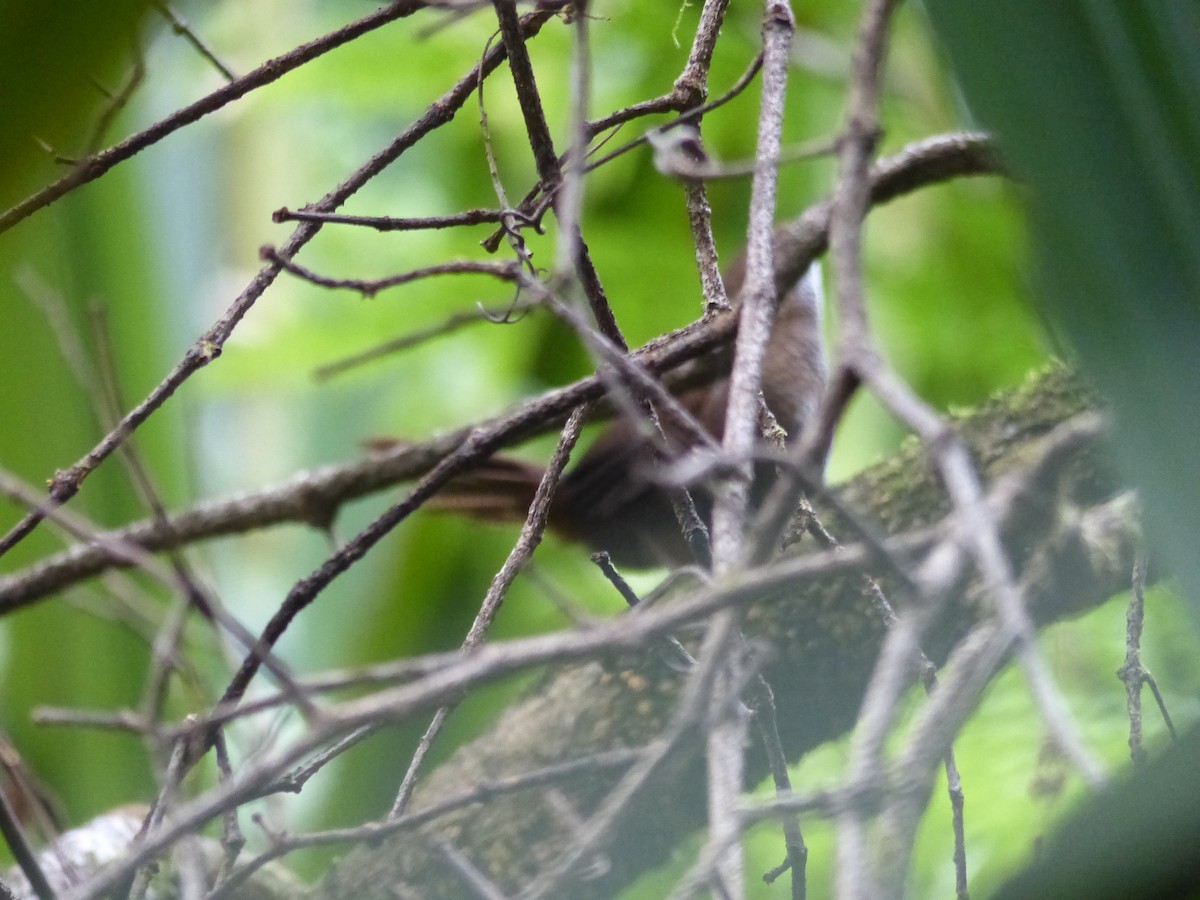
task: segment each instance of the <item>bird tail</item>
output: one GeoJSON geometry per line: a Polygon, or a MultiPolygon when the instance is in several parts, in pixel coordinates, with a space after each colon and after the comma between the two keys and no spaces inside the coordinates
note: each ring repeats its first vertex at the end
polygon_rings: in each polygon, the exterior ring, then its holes
{"type": "MultiPolygon", "coordinates": [[[[498,455],[490,458],[469,471],[451,479],[431,498],[425,503],[424,508],[461,514],[480,520],[498,522],[524,522],[544,472],[542,466],[513,457],[498,455]]],[[[371,438],[365,444],[365,449],[372,454],[387,454],[409,445],[407,441],[394,438],[371,438]]]]}
{"type": "Polygon", "coordinates": [[[524,522],[544,472],[542,466],[509,456],[494,456],[474,469],[450,480],[426,503],[426,508],[466,515],[483,521],[502,522],[524,522]]]}

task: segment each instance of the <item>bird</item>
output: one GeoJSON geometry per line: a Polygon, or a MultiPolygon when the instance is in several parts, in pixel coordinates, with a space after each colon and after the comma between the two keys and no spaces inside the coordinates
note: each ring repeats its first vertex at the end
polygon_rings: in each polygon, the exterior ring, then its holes
{"type": "MultiPolygon", "coordinates": [[[[548,529],[563,538],[607,554],[614,564],[632,569],[677,568],[694,562],[692,552],[682,534],[661,469],[639,424],[627,416],[614,419],[561,478],[549,507],[548,529]]],[[[780,297],[763,361],[762,395],[768,409],[792,442],[815,417],[828,377],[822,330],[823,303],[820,270],[816,262],[780,297]]],[[[541,465],[498,453],[473,470],[449,481],[430,502],[433,508],[487,521],[523,522],[545,470],[541,465]]],[[[718,443],[722,439],[733,350],[726,346],[705,361],[704,370],[710,372],[709,380],[688,385],[675,397],[718,443]]],[[[755,462],[751,506],[762,500],[775,477],[775,464],[755,462]]],[[[711,489],[703,482],[688,486],[700,518],[708,525],[713,503],[711,489]]],[[[678,456],[695,445],[666,419],[662,431],[668,447],[678,456]]],[[[744,278],[744,263],[739,256],[724,277],[729,295],[735,297],[744,278]]]]}

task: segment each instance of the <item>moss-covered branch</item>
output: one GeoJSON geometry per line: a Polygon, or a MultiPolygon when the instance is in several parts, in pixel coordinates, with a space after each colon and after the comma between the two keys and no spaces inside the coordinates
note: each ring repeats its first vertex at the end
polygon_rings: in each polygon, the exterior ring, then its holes
{"type": "MultiPolygon", "coordinates": [[[[1127,582],[1136,530],[1128,497],[1119,493],[1103,464],[1092,399],[1069,369],[1055,367],[957,420],[986,480],[1006,509],[1004,530],[1015,565],[1023,578],[1031,613],[1039,625],[1062,619],[1103,602],[1127,582]]],[[[671,719],[683,678],[654,647],[642,654],[555,669],[522,701],[511,707],[485,736],[464,747],[426,780],[412,809],[424,809],[482,783],[614,749],[646,747],[660,738],[671,719]]],[[[450,843],[505,893],[516,893],[571,845],[575,836],[563,817],[563,803],[585,820],[619,776],[606,768],[555,783],[551,799],[545,785],[495,796],[351,854],[332,869],[313,897],[460,897],[466,892],[462,867],[450,863],[443,844],[450,843]]],[[[861,573],[849,573],[753,601],[745,621],[748,637],[770,649],[765,673],[774,689],[784,747],[793,759],[852,726],[885,628],[863,589],[861,573]]],[[[703,820],[701,740],[684,740],[622,821],[602,860],[572,887],[572,897],[609,897],[638,873],[659,862],[703,820]]],[[[844,486],[840,498],[865,521],[889,536],[919,533],[944,518],[947,503],[915,442],[844,486]]],[[[986,599],[968,583],[925,638],[926,653],[938,660],[987,613],[986,599]]],[[[881,581],[894,604],[903,608],[907,598],[884,577],[881,581]]]]}

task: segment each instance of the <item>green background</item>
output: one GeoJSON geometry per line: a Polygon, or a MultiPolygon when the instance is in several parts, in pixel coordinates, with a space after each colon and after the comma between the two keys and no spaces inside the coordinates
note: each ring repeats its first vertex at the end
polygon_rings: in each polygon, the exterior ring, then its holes
{"type": "MultiPolygon", "coordinates": [[[[0,465],[36,485],[89,450],[104,430],[35,299],[57,298],[94,358],[93,309],[104,310],[125,408],[144,397],[255,274],[260,245],[283,243],[292,226],[272,224],[271,211],[315,201],[411,122],[477,60],[495,25],[486,12],[428,34],[435,13],[391,23],[172,136],[0,237],[0,465]]],[[[137,441],[168,507],[255,489],[304,468],[360,455],[362,441],[383,434],[417,439],[470,422],[589,371],[589,358],[566,328],[535,312],[510,325],[480,325],[327,381],[314,380],[315,368],[482,304],[501,308],[511,295],[485,278],[462,277],[421,282],[365,299],[283,278],[255,305],[215,364],[197,374],[138,434],[137,441]]],[[[1026,187],[989,177],[935,187],[871,213],[865,238],[870,312],[888,358],[927,400],[943,410],[966,407],[1022,379],[1058,349],[1030,259],[1026,187]]],[[[154,776],[144,744],[126,734],[31,726],[32,707],[136,708],[144,690],[148,630],[161,621],[167,598],[133,575],[138,600],[119,621],[105,584],[91,583],[0,622],[0,723],[76,824],[116,804],[152,798],[154,776]]],[[[92,80],[114,88],[128,75],[133,31],[144,52],[147,77],[100,145],[112,143],[221,85],[221,76],[156,16],[114,12],[98,23],[50,20],[18,2],[0,31],[0,86],[13,114],[0,121],[0,207],[6,208],[64,172],[29,136],[34,134],[68,157],[83,146],[102,104],[92,80]]],[[[405,523],[298,619],[279,649],[299,672],[367,663],[458,644],[517,531],[424,514],[405,523]]],[[[656,173],[644,148],[600,169],[586,184],[584,230],[619,322],[633,345],[696,318],[702,307],[680,186],[656,173]]],[[[957,747],[967,796],[968,855],[975,892],[986,895],[1080,793],[1073,777],[1047,790],[1064,766],[1043,753],[1043,734],[1019,677],[999,678],[957,747]]],[[[593,4],[594,115],[667,91],[685,59],[698,8],[615,0],[593,4]]],[[[369,184],[342,211],[378,215],[433,215],[495,205],[473,100],[456,118],[369,184]]],[[[1115,766],[1126,757],[1123,689],[1113,674],[1123,657],[1124,607],[1112,603],[1083,620],[1049,630],[1042,641],[1094,749],[1115,766]]],[[[251,629],[260,627],[295,580],[311,572],[329,551],[329,536],[293,525],[190,550],[200,576],[251,629]]],[[[885,79],[883,154],[913,139],[973,124],[920,5],[900,10],[885,79]]],[[[857,5],[831,1],[801,3],[784,141],[790,146],[835,135],[842,119],[857,5]]],[[[360,2],[182,3],[179,9],[237,73],[370,11],[360,2]]],[[[267,813],[293,830],[349,824],[385,814],[420,725],[378,736],[336,764],[300,796],[267,804],[267,813]]],[[[437,260],[485,256],[477,244],[489,227],[393,235],[329,225],[298,261],[332,277],[381,277],[437,260]]],[[[1167,593],[1152,595],[1145,656],[1181,722],[1197,718],[1193,623],[1167,593]]],[[[488,82],[485,97],[499,168],[510,198],[523,196],[535,175],[511,83],[503,69],[488,82]]],[[[893,449],[904,433],[869,400],[859,400],[838,436],[830,474],[840,480],[893,449]]],[[[579,550],[550,540],[538,553],[537,574],[589,611],[615,613],[620,605],[579,550]]],[[[570,30],[552,21],[530,46],[555,140],[565,136],[570,30]]],[[[947,806],[939,793],[924,826],[914,870],[913,896],[948,896],[953,888],[947,806]]],[[[108,526],[146,515],[115,458],[92,477],[71,507],[108,526]]],[[[721,160],[743,160],[753,155],[757,83],[705,122],[707,148],[721,160]]],[[[714,96],[737,79],[758,48],[757,5],[733,4],[712,70],[714,96]]],[[[560,626],[569,621],[533,580],[517,582],[491,634],[498,639],[560,626]]],[[[749,180],[731,178],[710,186],[721,256],[731,258],[744,234],[749,180]]],[[[792,163],[781,173],[780,218],[797,214],[831,190],[830,161],[792,163]]],[[[518,684],[475,694],[455,713],[435,757],[482,729],[518,684]]],[[[223,652],[197,624],[188,636],[207,698],[222,686],[223,652]]],[[[840,773],[842,749],[834,744],[804,760],[795,776],[801,790],[829,783],[840,773]]],[[[808,826],[813,897],[827,893],[833,857],[831,838],[815,821],[808,826]]],[[[58,547],[52,528],[46,527],[0,563],[8,572],[58,547]]],[[[344,540],[385,507],[388,496],[345,509],[334,530],[344,540]]],[[[764,831],[752,848],[751,878],[779,862],[778,834],[764,831]]],[[[249,753],[280,722],[237,733],[237,753],[249,753]]],[[[552,265],[554,228],[530,240],[536,263],[552,265]]],[[[668,872],[646,878],[629,896],[658,896],[668,872]]],[[[326,852],[291,857],[306,875],[320,872],[326,852]]],[[[202,701],[182,687],[171,700],[178,715],[202,701]]],[[[521,452],[544,459],[553,440],[546,437],[521,452]]],[[[616,142],[638,135],[656,119],[626,126],[616,142]]],[[[19,516],[17,507],[0,506],[3,528],[19,516]]],[[[786,889],[757,886],[752,896],[782,896],[786,889]]],[[[956,23],[969,47],[973,23],[956,23]]]]}

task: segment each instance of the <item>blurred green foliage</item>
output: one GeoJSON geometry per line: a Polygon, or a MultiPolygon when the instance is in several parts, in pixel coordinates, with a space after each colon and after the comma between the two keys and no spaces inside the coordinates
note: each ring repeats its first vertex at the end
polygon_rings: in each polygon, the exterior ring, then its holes
{"type": "Polygon", "coordinates": [[[1194,538],[1200,531],[1200,471],[1194,450],[1200,442],[1200,424],[1190,412],[1199,385],[1195,358],[1200,339],[1200,119],[1195,100],[1200,83],[1200,63],[1194,50],[1200,38],[1200,6],[1190,2],[1022,4],[1001,12],[996,5],[965,5],[934,0],[930,5],[971,102],[984,122],[997,130],[1005,154],[1030,185],[1041,302],[1079,353],[1081,363],[1112,403],[1120,424],[1115,445],[1130,478],[1140,487],[1155,547],[1165,554],[1200,611],[1200,564],[1194,538]]]}
{"type": "MultiPolygon", "coordinates": [[[[1194,414],[1200,327],[1200,114],[1195,101],[1200,91],[1200,5],[1178,1],[968,4],[929,0],[930,11],[973,110],[997,135],[1004,154],[1031,192],[1030,240],[1036,265],[1039,305],[1078,355],[1079,364],[1112,405],[1115,456],[1129,482],[1138,488],[1151,560],[1173,577],[1192,614],[1190,636],[1200,618],[1200,559],[1195,550],[1200,527],[1200,422],[1194,414]]],[[[1042,869],[1009,886],[1007,896],[1054,897],[1067,890],[1089,897],[1173,896],[1198,890],[1193,846],[1200,827],[1196,812],[1200,781],[1179,775],[1194,772],[1195,731],[1175,751],[1133,775],[1123,794],[1103,796],[1082,807],[1071,828],[1048,847],[1042,869]]]]}
{"type": "MultiPolygon", "coordinates": [[[[36,485],[83,454],[104,433],[30,294],[58,297],[85,344],[93,346],[88,305],[105,310],[126,408],[141,399],[254,275],[261,244],[283,242],[291,226],[272,224],[271,211],[316,200],[402,130],[475,63],[495,28],[485,13],[430,31],[441,15],[430,12],[371,33],[176,134],[0,237],[0,464],[36,485]]],[[[511,294],[482,278],[423,280],[367,299],[282,278],[241,323],[219,361],[193,378],[137,437],[168,507],[279,481],[300,468],[358,455],[362,440],[385,433],[419,438],[493,414],[516,400],[589,371],[588,356],[564,327],[536,313],[506,325],[480,325],[322,383],[313,369],[481,304],[503,309],[511,294]]],[[[1029,287],[1023,190],[994,179],[929,189],[871,214],[866,243],[871,310],[887,355],[924,396],[942,408],[970,405],[1019,380],[1048,353],[1029,287]]],[[[153,782],[147,755],[134,737],[32,727],[28,712],[39,703],[106,709],[140,703],[148,652],[145,638],[82,611],[96,587],[86,587],[0,622],[0,722],[77,822],[116,803],[150,798],[153,782]]],[[[300,618],[279,649],[299,672],[365,663],[458,644],[516,531],[421,514],[402,526],[300,618]]],[[[680,187],[656,173],[645,150],[625,155],[588,180],[584,224],[586,236],[621,325],[634,345],[697,317],[702,306],[680,187]]],[[[1012,783],[1034,780],[1041,735],[1018,678],[1000,680],[961,744],[973,869],[988,886],[1030,852],[1029,804],[1009,804],[1012,783]]],[[[22,159],[0,181],[5,206],[63,173],[29,141],[36,132],[70,155],[104,104],[86,82],[120,77],[130,69],[129,42],[105,27],[82,53],[72,38],[55,36],[49,70],[72,100],[40,103],[26,91],[27,112],[0,120],[0,146],[22,159]]],[[[614,0],[594,3],[594,115],[668,91],[684,61],[698,8],[614,0]]],[[[415,217],[495,205],[474,102],[350,200],[344,212],[415,217]]],[[[195,549],[188,554],[203,578],[252,629],[261,626],[296,579],[309,573],[330,550],[325,534],[289,527],[195,549]]],[[[784,140],[792,146],[837,133],[858,5],[816,0],[796,7],[799,28],[784,140]]],[[[902,7],[888,66],[882,151],[970,122],[919,6],[902,7]]],[[[196,3],[179,9],[236,73],[369,11],[358,2],[196,3]]],[[[409,726],[360,747],[295,799],[273,808],[296,829],[355,823],[385,811],[420,729],[409,726]]],[[[302,252],[300,263],[335,277],[380,277],[437,260],[482,256],[487,227],[389,235],[330,225],[302,252]]],[[[1047,642],[1107,759],[1122,757],[1121,687],[1109,674],[1120,663],[1121,611],[1108,607],[1047,642]]],[[[219,86],[220,76],[157,17],[140,24],[147,79],[112,127],[109,144],[219,86]]],[[[535,176],[510,80],[502,68],[484,89],[491,135],[506,191],[515,201],[535,176]]],[[[620,608],[581,552],[549,540],[538,554],[537,573],[581,609],[607,614],[620,608]]],[[[873,403],[860,400],[839,435],[831,472],[841,479],[890,451],[902,435],[873,403]]],[[[1167,688],[1174,698],[1196,690],[1193,637],[1165,596],[1154,604],[1171,628],[1150,625],[1148,662],[1171,670],[1167,688]]],[[[552,22],[530,47],[554,135],[561,142],[566,130],[569,29],[552,22]]],[[[741,161],[754,152],[756,84],[705,120],[706,141],[717,158],[741,161]]],[[[74,508],[108,525],[145,515],[116,459],[88,481],[74,508]]],[[[713,68],[712,95],[736,81],[758,49],[757,7],[734,3],[713,68]]],[[[532,579],[519,580],[492,632],[502,638],[562,625],[568,619],[532,579]]],[[[920,896],[943,894],[950,870],[946,816],[930,815],[914,877],[920,896]]],[[[746,221],[748,180],[712,184],[710,192],[723,259],[738,250],[746,221]]],[[[781,175],[780,216],[796,215],[833,186],[830,162],[790,165],[781,175]]],[[[502,707],[511,685],[474,697],[458,711],[436,757],[484,727],[502,707]]],[[[797,774],[803,787],[837,776],[841,752],[835,745],[805,761],[797,774]]],[[[222,688],[222,655],[195,626],[189,647],[208,663],[201,675],[210,692],[222,688]]],[[[385,496],[356,503],[336,522],[336,537],[349,537],[389,502],[385,496]]],[[[0,567],[26,564],[57,546],[45,528],[0,567]]],[[[829,843],[813,825],[814,895],[828,883],[829,843]]],[[[529,238],[536,263],[551,265],[554,234],[529,238]]],[[[767,832],[754,860],[775,866],[778,842],[767,832]]],[[[308,875],[320,870],[326,853],[296,858],[308,875]]],[[[616,136],[621,143],[653,124],[639,121],[616,136]]],[[[182,713],[195,698],[180,690],[172,711],[182,713]]],[[[236,752],[244,752],[263,736],[247,730],[236,752]]],[[[551,437],[522,451],[545,458],[551,437]]],[[[31,19],[42,4],[9,4],[31,19]]],[[[3,527],[19,513],[4,505],[3,527]]]]}

